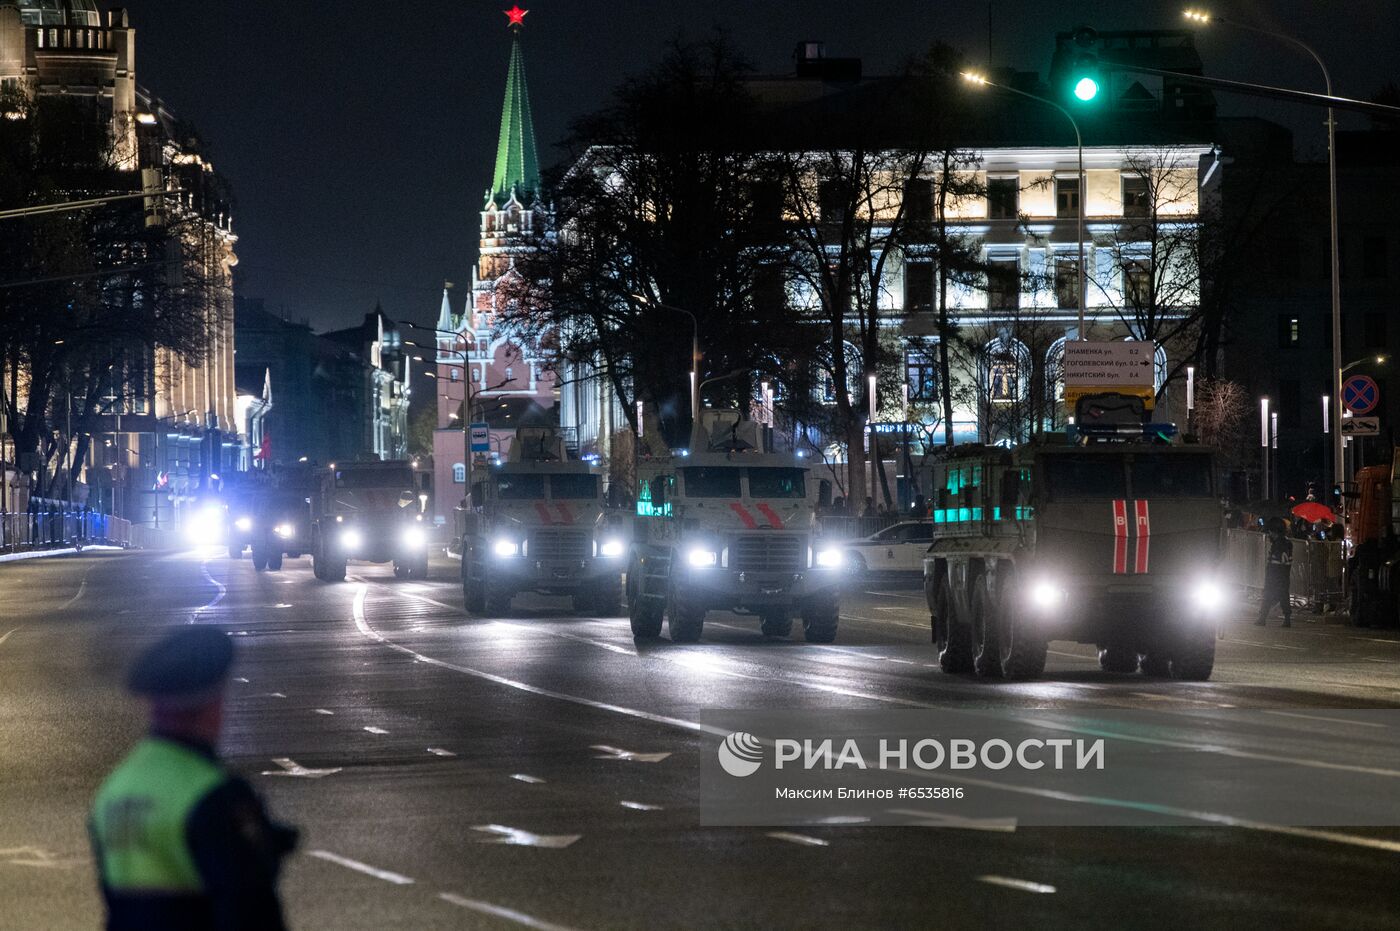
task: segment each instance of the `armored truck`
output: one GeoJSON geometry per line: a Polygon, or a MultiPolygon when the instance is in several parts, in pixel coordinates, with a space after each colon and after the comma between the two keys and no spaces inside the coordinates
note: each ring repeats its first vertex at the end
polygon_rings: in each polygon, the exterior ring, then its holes
{"type": "Polygon", "coordinates": [[[924,559],[925,590],[940,667],[946,672],[1010,678],[1038,677],[1044,670],[1048,642],[1059,640],[1095,644],[1104,671],[1207,680],[1213,667],[1217,626],[1228,588],[1219,568],[1224,514],[1215,490],[1215,454],[1204,446],[1176,443],[1171,425],[1126,422],[1094,424],[1082,422],[1075,433],[1043,435],[1013,449],[968,444],[931,456],[927,464],[933,498],[934,540],[924,559]]]}
{"type": "Polygon", "coordinates": [[[456,512],[457,532],[461,540],[462,563],[461,574],[466,608],[473,613],[505,614],[515,594],[528,591],[571,596],[574,611],[609,617],[620,613],[623,568],[627,551],[626,529],[610,525],[606,519],[601,475],[591,463],[569,459],[559,431],[546,427],[520,427],[506,461],[474,473],[469,498],[456,512]]]}
{"type": "Polygon", "coordinates": [[[426,578],[428,574],[428,534],[409,462],[402,461],[365,461],[330,465],[321,475],[311,506],[311,549],[315,577],[332,583],[344,580],[349,559],[383,563],[392,561],[397,578],[426,578]]]}
{"type": "Polygon", "coordinates": [[[727,610],[757,617],[763,635],[789,637],[795,618],[800,616],[806,641],[824,643],[835,640],[838,625],[843,556],[839,546],[817,546],[814,534],[818,492],[807,459],[773,449],[769,431],[735,411],[705,411],[693,432],[690,449],[638,462],[639,496],[634,524],[634,542],[627,574],[627,600],[633,635],[641,639],[659,636],[664,619],[673,642],[693,642],[700,638],[708,611],[727,610]]]}

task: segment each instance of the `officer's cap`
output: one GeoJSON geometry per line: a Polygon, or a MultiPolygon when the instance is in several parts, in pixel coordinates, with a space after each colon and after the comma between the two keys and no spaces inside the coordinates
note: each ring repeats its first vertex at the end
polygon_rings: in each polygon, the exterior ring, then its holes
{"type": "Polygon", "coordinates": [[[215,692],[227,675],[233,660],[234,650],[231,638],[219,628],[197,625],[185,627],[163,638],[143,652],[133,664],[127,681],[128,687],[133,693],[156,699],[188,699],[215,692]]]}

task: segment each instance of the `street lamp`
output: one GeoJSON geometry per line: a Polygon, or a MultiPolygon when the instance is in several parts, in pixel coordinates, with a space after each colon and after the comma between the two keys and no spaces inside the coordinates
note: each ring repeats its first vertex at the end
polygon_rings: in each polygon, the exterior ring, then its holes
{"type": "Polygon", "coordinates": [[[1388,357],[1382,354],[1377,356],[1360,359],[1352,362],[1340,368],[1338,373],[1343,375],[1348,371],[1358,366],[1370,363],[1378,365],[1384,365],[1388,361],[1388,357]]]}
{"type": "MultiPolygon", "coordinates": [[[[969,84],[996,88],[1048,105],[1061,113],[1070,123],[1075,133],[1078,159],[1078,214],[1077,218],[1079,307],[1078,312],[1078,339],[1085,340],[1085,306],[1087,302],[1087,285],[1085,259],[1086,180],[1084,166],[1082,136],[1076,120],[1069,111],[1052,100],[1011,87],[993,82],[980,73],[965,71],[960,74],[969,84]]],[[[1084,77],[1075,87],[1076,96],[1087,101],[1097,95],[1097,85],[1092,78],[1084,77]]]]}
{"type": "MultiPolygon", "coordinates": [[[[1331,270],[1332,329],[1333,410],[1339,418],[1340,412],[1343,367],[1342,362],[1342,327],[1337,186],[1337,171],[1334,109],[1329,105],[1326,118],[1328,154],[1331,270]]],[[[1290,35],[1214,15],[1204,10],[1186,9],[1183,14],[1189,20],[1203,26],[1214,23],[1266,36],[1291,45],[1305,52],[1315,61],[1322,73],[1327,97],[1333,97],[1333,88],[1329,70],[1317,52],[1308,44],[1290,35]]],[[[1343,439],[1338,429],[1333,440],[1333,468],[1334,480],[1339,480],[1343,472],[1343,439]]]]}
{"type": "Polygon", "coordinates": [[[691,405],[692,422],[697,423],[699,419],[700,399],[700,385],[698,381],[699,376],[700,354],[698,338],[698,321],[695,315],[689,310],[655,301],[642,294],[636,293],[630,295],[641,304],[683,314],[689,317],[692,323],[692,368],[690,373],[691,405]]]}

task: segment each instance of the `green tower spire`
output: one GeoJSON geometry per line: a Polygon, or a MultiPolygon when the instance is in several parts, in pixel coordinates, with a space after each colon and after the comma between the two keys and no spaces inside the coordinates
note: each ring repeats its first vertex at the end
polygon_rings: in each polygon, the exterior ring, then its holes
{"type": "Polygon", "coordinates": [[[527,203],[538,195],[540,183],[534,131],[520,39],[525,11],[517,7],[505,13],[510,19],[509,27],[512,34],[512,43],[491,194],[498,204],[506,201],[514,190],[518,198],[527,203]]]}

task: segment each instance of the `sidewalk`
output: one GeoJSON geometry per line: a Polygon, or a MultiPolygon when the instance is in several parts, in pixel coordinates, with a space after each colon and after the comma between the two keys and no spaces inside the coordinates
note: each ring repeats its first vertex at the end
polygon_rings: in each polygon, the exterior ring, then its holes
{"type": "MultiPolygon", "coordinates": [[[[27,551],[5,554],[0,554],[0,563],[35,558],[75,554],[81,552],[73,547],[27,551]]],[[[82,552],[91,551],[120,551],[126,548],[120,546],[101,544],[93,544],[83,546],[82,552]]]]}

